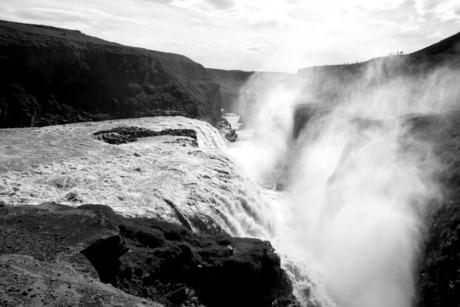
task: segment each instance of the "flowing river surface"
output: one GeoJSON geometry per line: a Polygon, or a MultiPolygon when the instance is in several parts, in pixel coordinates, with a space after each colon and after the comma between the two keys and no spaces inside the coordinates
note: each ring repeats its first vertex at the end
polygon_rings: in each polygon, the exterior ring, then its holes
{"type": "Polygon", "coordinates": [[[319,269],[312,260],[312,256],[308,250],[303,249],[292,242],[295,231],[288,226],[290,217],[286,210],[286,203],[289,198],[288,192],[282,191],[276,189],[276,182],[279,178],[279,169],[272,173],[268,181],[262,182],[257,182],[257,177],[251,175],[252,171],[258,173],[254,168],[258,168],[256,160],[247,160],[247,158],[255,154],[258,155],[256,159],[264,159],[264,153],[255,144],[256,132],[252,129],[239,129],[242,125],[239,121],[240,116],[233,113],[228,113],[223,115],[238,133],[238,138],[236,142],[232,143],[227,143],[226,151],[254,182],[261,190],[260,201],[267,203],[270,209],[273,213],[269,216],[274,220],[267,224],[272,226],[269,231],[259,236],[262,239],[266,239],[271,241],[277,252],[281,256],[283,268],[287,271],[294,285],[294,293],[304,306],[337,306],[328,296],[324,287],[324,281],[321,276],[319,269]]]}
{"type": "Polygon", "coordinates": [[[34,128],[1,130],[2,147],[0,157],[0,200],[13,205],[53,202],[74,206],[85,204],[106,204],[123,215],[154,217],[181,224],[192,230],[212,234],[224,231],[236,236],[251,236],[271,241],[282,260],[282,264],[294,282],[295,294],[304,306],[379,307],[409,307],[414,294],[414,270],[423,227],[421,218],[428,203],[439,195],[439,189],[431,179],[432,172],[438,168],[429,145],[409,137],[402,117],[390,116],[383,119],[371,119],[342,108],[310,120],[297,138],[293,138],[293,111],[267,104],[256,124],[239,130],[239,141],[226,145],[215,128],[205,122],[181,117],[160,117],[119,120],[34,128]],[[190,139],[169,135],[141,138],[135,142],[117,145],[107,144],[95,137],[94,133],[124,126],[137,127],[159,131],[166,129],[194,129],[197,133],[197,147],[190,139]]]}

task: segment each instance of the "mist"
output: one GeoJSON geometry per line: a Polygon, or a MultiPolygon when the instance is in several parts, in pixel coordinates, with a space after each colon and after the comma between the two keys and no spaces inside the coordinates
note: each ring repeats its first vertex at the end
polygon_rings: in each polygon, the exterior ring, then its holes
{"type": "MultiPolygon", "coordinates": [[[[314,297],[324,306],[363,307],[409,307],[415,297],[415,271],[423,237],[425,212],[442,200],[443,191],[436,178],[442,166],[435,156],[431,143],[414,137],[407,119],[419,114],[449,112],[460,95],[460,91],[457,87],[460,75],[446,68],[415,76],[403,74],[388,79],[388,62],[382,60],[369,63],[356,79],[347,83],[333,78],[321,81],[316,72],[295,76],[259,74],[252,77],[241,91],[239,105],[246,105],[245,128],[242,132],[243,140],[228,150],[230,156],[245,170],[247,175],[272,193],[272,206],[276,213],[275,228],[271,239],[283,259],[285,266],[291,272],[297,297],[306,305],[314,297]],[[301,129],[296,131],[295,113],[300,105],[311,110],[301,129]],[[299,259],[303,260],[293,274],[290,259],[299,259]],[[338,89],[340,93],[331,98],[330,92],[338,89]],[[281,181],[283,192],[274,191],[281,181]]],[[[403,64],[404,59],[395,59],[390,63],[393,68],[403,64]]]]}

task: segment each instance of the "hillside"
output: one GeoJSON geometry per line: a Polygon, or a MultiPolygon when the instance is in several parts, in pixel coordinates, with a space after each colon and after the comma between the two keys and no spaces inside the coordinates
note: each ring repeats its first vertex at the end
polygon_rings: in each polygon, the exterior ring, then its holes
{"type": "Polygon", "coordinates": [[[418,78],[423,78],[441,69],[448,69],[453,70],[460,69],[460,32],[426,48],[407,55],[396,55],[371,59],[365,62],[345,65],[333,65],[310,67],[299,69],[297,75],[304,80],[305,89],[312,92],[317,93],[318,102],[334,103],[345,99],[357,91],[367,90],[376,86],[380,86],[384,83],[401,77],[418,78]]]}
{"type": "Polygon", "coordinates": [[[129,47],[88,36],[80,32],[46,26],[24,24],[0,21],[0,127],[14,127],[41,126],[81,121],[163,115],[181,115],[193,118],[200,118],[214,124],[220,117],[220,102],[219,85],[212,81],[211,77],[204,67],[183,56],[137,48],[129,47]]]}
{"type": "Polygon", "coordinates": [[[460,32],[445,39],[444,39],[437,43],[415,52],[411,55],[425,55],[434,56],[445,55],[458,56],[460,53],[460,32]]]}

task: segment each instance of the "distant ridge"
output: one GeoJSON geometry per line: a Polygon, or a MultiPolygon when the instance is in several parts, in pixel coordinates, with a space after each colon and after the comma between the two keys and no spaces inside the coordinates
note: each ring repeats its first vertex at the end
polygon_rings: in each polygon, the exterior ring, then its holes
{"type": "Polygon", "coordinates": [[[438,55],[443,54],[456,55],[460,55],[460,32],[440,41],[439,42],[422,49],[411,54],[418,55],[438,55]]]}

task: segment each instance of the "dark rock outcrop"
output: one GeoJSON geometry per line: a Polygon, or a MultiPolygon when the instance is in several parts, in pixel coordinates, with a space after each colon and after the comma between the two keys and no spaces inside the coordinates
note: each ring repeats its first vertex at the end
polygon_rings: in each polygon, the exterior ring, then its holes
{"type": "Polygon", "coordinates": [[[213,124],[220,118],[221,102],[218,84],[213,82],[209,74],[204,67],[183,56],[124,46],[85,35],[80,32],[45,26],[31,25],[0,21],[0,127],[18,127],[41,126],[82,121],[164,115],[180,115],[193,118],[201,118],[213,124]]]}
{"type": "Polygon", "coordinates": [[[229,141],[231,142],[235,142],[237,140],[238,136],[235,129],[233,129],[231,125],[228,121],[227,119],[223,118],[217,123],[217,130],[218,128],[220,134],[229,141]]]}
{"type": "Polygon", "coordinates": [[[292,295],[292,285],[285,272],[280,268],[280,259],[275,253],[269,242],[256,239],[231,237],[225,234],[214,236],[198,235],[181,226],[149,218],[126,218],[116,214],[110,207],[99,205],[85,205],[75,208],[52,203],[47,203],[37,206],[6,206],[0,209],[0,229],[4,235],[0,238],[0,255],[17,254],[31,256],[40,261],[52,262],[58,259],[70,264],[82,274],[98,275],[102,282],[110,283],[129,294],[172,306],[178,305],[195,306],[202,304],[209,306],[285,306],[297,303],[292,295]]]}
{"type": "Polygon", "coordinates": [[[181,136],[190,138],[191,143],[194,147],[198,147],[196,131],[191,129],[167,129],[156,131],[145,128],[132,126],[126,127],[117,127],[112,129],[106,130],[98,131],[93,134],[97,139],[105,142],[109,144],[113,144],[118,145],[136,141],[140,138],[147,137],[152,137],[164,135],[181,136]]]}
{"type": "Polygon", "coordinates": [[[307,103],[303,104],[297,105],[294,111],[294,115],[293,134],[294,139],[297,139],[301,132],[305,127],[311,120],[316,120],[328,114],[332,110],[328,105],[324,105],[316,103],[307,103]]]}
{"type": "Polygon", "coordinates": [[[440,171],[439,178],[445,189],[444,201],[433,205],[425,218],[427,226],[421,255],[419,260],[417,288],[418,294],[416,306],[424,307],[433,306],[452,307],[457,306],[460,299],[460,232],[460,156],[457,149],[460,142],[460,113],[457,111],[452,113],[424,115],[412,115],[407,121],[413,135],[433,144],[434,151],[444,166],[440,171]]]}

